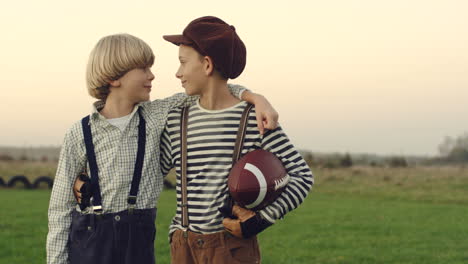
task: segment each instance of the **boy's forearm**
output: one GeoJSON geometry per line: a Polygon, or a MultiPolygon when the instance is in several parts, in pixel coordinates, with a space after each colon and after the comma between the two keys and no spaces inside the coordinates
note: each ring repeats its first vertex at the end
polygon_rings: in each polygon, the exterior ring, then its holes
{"type": "Polygon", "coordinates": [[[67,242],[71,224],[71,213],[74,201],[71,195],[71,191],[66,187],[71,185],[65,180],[67,177],[59,167],[55,180],[51,196],[48,213],[48,223],[49,231],[47,237],[46,249],[47,253],[47,263],[53,264],[60,263],[66,263],[68,256],[67,242]]]}
{"type": "Polygon", "coordinates": [[[196,101],[198,97],[196,96],[189,96],[185,93],[181,92],[179,92],[163,99],[159,99],[155,100],[152,102],[156,107],[157,111],[161,111],[161,105],[163,106],[164,110],[169,111],[172,109],[180,107],[189,106],[196,102],[196,101]],[[160,105],[156,105],[158,102],[163,103],[160,105]]]}
{"type": "Polygon", "coordinates": [[[237,98],[241,100],[242,100],[242,95],[245,91],[249,91],[245,87],[241,85],[228,83],[227,86],[230,93],[237,98]]]}
{"type": "Polygon", "coordinates": [[[279,115],[267,99],[263,96],[259,94],[254,93],[246,89],[241,95],[241,99],[255,105],[256,114],[257,122],[257,126],[259,130],[262,135],[265,133],[265,129],[271,130],[276,128],[278,124],[278,119],[279,115]]]}
{"type": "Polygon", "coordinates": [[[265,100],[267,100],[262,95],[254,93],[248,90],[246,90],[242,92],[241,96],[241,100],[248,102],[255,105],[261,97],[262,98],[265,100]]]}
{"type": "Polygon", "coordinates": [[[166,126],[161,137],[160,144],[160,170],[164,178],[165,177],[166,177],[169,172],[173,167],[172,160],[172,151],[171,140],[169,135],[167,123],[166,126]]]}

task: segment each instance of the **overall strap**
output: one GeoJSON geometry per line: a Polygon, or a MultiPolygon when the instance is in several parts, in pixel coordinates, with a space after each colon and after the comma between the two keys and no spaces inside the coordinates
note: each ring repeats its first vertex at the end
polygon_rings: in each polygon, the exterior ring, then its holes
{"type": "Polygon", "coordinates": [[[232,165],[234,166],[235,164],[240,158],[242,151],[245,136],[247,127],[249,114],[253,106],[253,105],[249,103],[245,108],[242,114],[238,131],[234,150],[232,160],[232,165]]]}
{"type": "Polygon", "coordinates": [[[142,174],[145,153],[146,141],[146,122],[141,113],[141,107],[138,111],[139,116],[138,135],[138,148],[133,177],[132,180],[130,192],[127,200],[128,204],[128,212],[132,214],[136,204],[138,191],[142,174]]]}
{"type": "Polygon", "coordinates": [[[180,137],[181,159],[180,157],[181,173],[181,194],[182,202],[181,200],[182,218],[182,225],[185,237],[187,237],[187,233],[189,224],[188,213],[188,209],[187,186],[187,125],[188,121],[189,107],[183,107],[181,115],[180,137]]]}
{"type": "MultiPolygon", "coordinates": [[[[89,116],[82,119],[82,126],[87,156],[91,174],[91,184],[93,191],[93,211],[97,214],[101,214],[103,210],[102,207],[102,200],[99,182],[99,178],[95,152],[92,137],[91,128],[89,122],[89,116]]],[[[141,113],[140,108],[138,111],[139,116],[138,137],[138,147],[137,154],[130,192],[128,198],[128,212],[131,214],[135,208],[139,186],[142,174],[142,170],[144,161],[146,141],[146,122],[141,113]]]]}
{"type": "Polygon", "coordinates": [[[90,169],[91,179],[90,179],[93,192],[93,211],[97,214],[102,214],[102,201],[100,188],[99,183],[98,169],[97,165],[92,136],[91,129],[89,122],[89,116],[86,116],[81,120],[87,157],[90,169]]]}
{"type": "MultiPolygon", "coordinates": [[[[248,120],[249,114],[253,106],[252,104],[248,103],[243,112],[241,118],[237,134],[235,146],[232,159],[232,166],[234,166],[240,158],[242,153],[243,145],[246,133],[247,126],[248,124],[248,120]]],[[[234,205],[234,201],[229,195],[229,197],[226,202],[227,204],[228,212],[229,216],[233,218],[232,212],[232,208],[234,205]]]]}

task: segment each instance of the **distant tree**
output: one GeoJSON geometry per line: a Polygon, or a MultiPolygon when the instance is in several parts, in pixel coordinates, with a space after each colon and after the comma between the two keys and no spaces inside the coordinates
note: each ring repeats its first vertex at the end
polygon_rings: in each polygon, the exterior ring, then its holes
{"type": "Polygon", "coordinates": [[[43,162],[48,162],[49,158],[45,155],[43,155],[42,157],[41,155],[40,161],[43,162]]]}
{"type": "Polygon", "coordinates": [[[0,160],[3,161],[12,161],[13,159],[13,157],[7,154],[0,154],[0,160]]]}
{"type": "Polygon", "coordinates": [[[334,154],[329,154],[321,158],[321,162],[323,167],[325,168],[332,169],[341,167],[341,165],[340,163],[341,159],[339,154],[333,153],[334,154]]]}
{"type": "Polygon", "coordinates": [[[450,136],[445,137],[443,142],[439,146],[439,152],[447,161],[456,162],[468,162],[468,132],[465,133],[455,138],[449,137],[450,136]]]}
{"type": "Polygon", "coordinates": [[[329,158],[327,159],[326,159],[322,165],[324,168],[331,169],[336,168],[338,167],[336,163],[337,162],[333,162],[335,161],[329,158]]]}
{"type": "Polygon", "coordinates": [[[308,152],[304,154],[304,158],[307,164],[310,166],[314,165],[314,157],[312,153],[313,152],[308,152]]]}
{"type": "Polygon", "coordinates": [[[407,160],[403,157],[397,156],[393,156],[395,157],[391,157],[388,162],[389,162],[389,166],[394,168],[399,167],[407,167],[408,165],[407,160]]]}
{"type": "Polygon", "coordinates": [[[460,147],[457,147],[453,148],[447,157],[447,158],[449,161],[458,162],[468,162],[468,149],[466,148],[460,147]]]}
{"type": "Polygon", "coordinates": [[[439,144],[438,149],[441,156],[448,156],[451,151],[454,147],[455,145],[455,141],[452,137],[448,136],[446,136],[443,141],[443,142],[439,144]]]}
{"type": "Polygon", "coordinates": [[[348,168],[353,166],[353,162],[350,155],[348,154],[350,153],[346,153],[344,156],[344,157],[341,158],[340,163],[341,167],[343,167],[348,168]]]}

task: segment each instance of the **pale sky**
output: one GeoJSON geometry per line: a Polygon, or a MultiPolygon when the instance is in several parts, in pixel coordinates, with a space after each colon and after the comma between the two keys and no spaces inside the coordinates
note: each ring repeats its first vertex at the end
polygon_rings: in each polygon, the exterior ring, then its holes
{"type": "Polygon", "coordinates": [[[152,47],[156,57],[152,98],[163,98],[183,90],[174,75],[178,66],[177,47],[163,40],[162,34],[179,34],[191,20],[201,16],[214,15],[233,25],[247,47],[247,65],[243,74],[230,82],[240,84],[267,97],[280,114],[280,123],[297,148],[320,152],[338,152],[396,154],[437,154],[437,147],[445,136],[457,136],[468,130],[468,17],[468,1],[395,0],[391,1],[364,0],[298,1],[121,1],[3,1],[0,6],[0,97],[0,146],[60,145],[67,129],[90,111],[93,100],[86,92],[85,69],[89,53],[97,41],[105,35],[125,32],[143,39],[152,47]]]}

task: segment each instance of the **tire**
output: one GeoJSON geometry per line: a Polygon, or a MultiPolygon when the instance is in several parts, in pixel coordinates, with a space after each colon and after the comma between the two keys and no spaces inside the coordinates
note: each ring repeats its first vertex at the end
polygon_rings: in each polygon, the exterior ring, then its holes
{"type": "Polygon", "coordinates": [[[0,179],[0,187],[5,187],[5,183],[3,179],[1,177],[0,179]]]}
{"type": "Polygon", "coordinates": [[[53,185],[53,180],[50,178],[46,176],[42,176],[38,178],[34,181],[34,182],[32,186],[33,189],[37,189],[41,183],[46,183],[49,189],[51,189],[53,185]]]}
{"type": "Polygon", "coordinates": [[[22,184],[23,184],[24,188],[27,189],[31,189],[31,184],[27,178],[25,176],[21,175],[16,175],[18,176],[13,176],[8,182],[7,187],[11,188],[16,186],[18,182],[22,184]]]}

